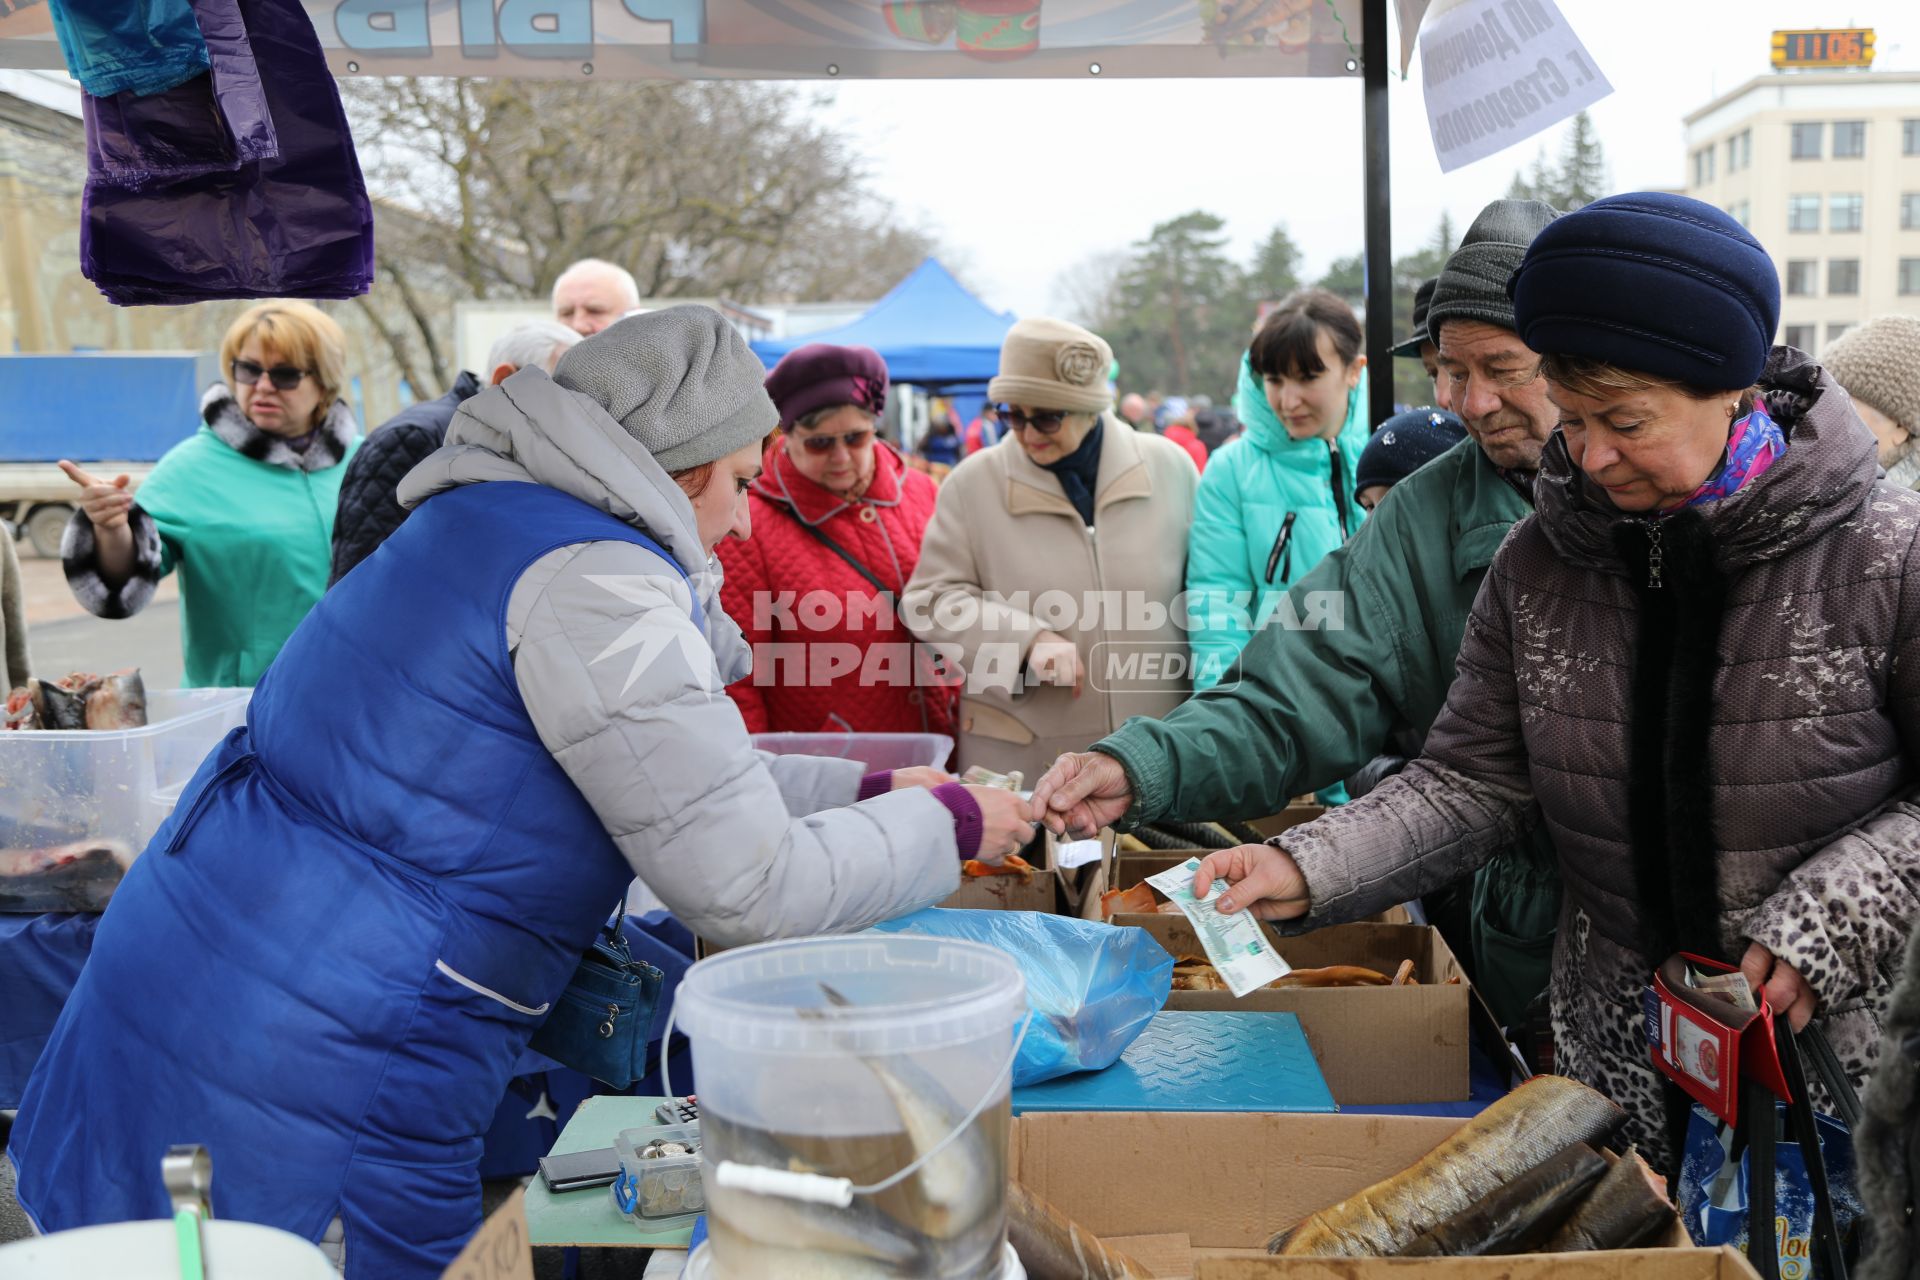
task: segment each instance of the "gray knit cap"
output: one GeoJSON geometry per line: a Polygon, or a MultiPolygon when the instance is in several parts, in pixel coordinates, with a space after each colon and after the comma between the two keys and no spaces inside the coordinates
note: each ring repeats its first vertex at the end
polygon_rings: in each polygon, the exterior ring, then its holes
{"type": "Polygon", "coordinates": [[[1442,322],[1448,319],[1476,320],[1507,330],[1516,330],[1515,309],[1507,290],[1508,279],[1520,265],[1534,236],[1560,214],[1546,203],[1530,200],[1499,199],[1488,205],[1475,219],[1439,275],[1427,315],[1427,334],[1437,345],[1442,322]]]}
{"type": "Polygon", "coordinates": [[[1888,315],[1851,330],[1827,347],[1820,361],[1853,399],[1869,404],[1909,432],[1920,433],[1920,316],[1888,315]]]}
{"type": "Polygon", "coordinates": [[[553,382],[594,399],[671,474],[709,463],[763,439],[778,426],[779,415],[763,386],[767,371],[742,338],[715,309],[697,305],[683,305],[626,318],[574,346],[555,367],[553,382]]]}

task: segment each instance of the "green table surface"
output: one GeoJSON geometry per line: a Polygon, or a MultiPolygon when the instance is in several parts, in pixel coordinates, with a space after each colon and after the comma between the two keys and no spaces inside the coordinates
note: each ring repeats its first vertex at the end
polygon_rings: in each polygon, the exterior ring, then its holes
{"type": "MultiPolygon", "coordinates": [[[[691,1235],[691,1225],[661,1234],[642,1230],[614,1205],[609,1188],[605,1186],[555,1194],[537,1173],[526,1189],[525,1204],[530,1243],[535,1246],[576,1246],[686,1249],[691,1235]]],[[[584,1099],[561,1133],[549,1155],[562,1155],[611,1146],[621,1130],[656,1125],[655,1110],[666,1098],[599,1095],[584,1099]]]]}

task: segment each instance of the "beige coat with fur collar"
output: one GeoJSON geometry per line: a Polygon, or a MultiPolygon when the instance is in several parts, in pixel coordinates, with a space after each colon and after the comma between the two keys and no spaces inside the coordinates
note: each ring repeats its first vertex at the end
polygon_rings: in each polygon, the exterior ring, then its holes
{"type": "Polygon", "coordinates": [[[1190,689],[1182,600],[1186,543],[1199,476],[1188,454],[1169,440],[1137,432],[1109,415],[1095,484],[1095,525],[1085,526],[1054,475],[1032,462],[1013,436],[966,459],[944,482],[915,572],[901,601],[905,621],[919,638],[947,648],[968,674],[960,709],[960,764],[1023,772],[1028,786],[1063,752],[1082,750],[1133,715],[1162,716],[1185,699],[1190,689]],[[1023,685],[1028,651],[1043,629],[1074,639],[1088,674],[1078,697],[1068,688],[1023,685]]]}

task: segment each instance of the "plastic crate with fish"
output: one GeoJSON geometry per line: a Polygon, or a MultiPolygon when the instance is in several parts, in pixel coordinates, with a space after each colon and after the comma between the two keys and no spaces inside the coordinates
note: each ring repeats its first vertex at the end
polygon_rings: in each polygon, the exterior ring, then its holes
{"type": "Polygon", "coordinates": [[[0,733],[0,913],[101,911],[133,859],[143,850],[204,758],[230,730],[244,722],[251,689],[156,690],[146,695],[146,725],[115,729],[51,729],[0,733]]]}

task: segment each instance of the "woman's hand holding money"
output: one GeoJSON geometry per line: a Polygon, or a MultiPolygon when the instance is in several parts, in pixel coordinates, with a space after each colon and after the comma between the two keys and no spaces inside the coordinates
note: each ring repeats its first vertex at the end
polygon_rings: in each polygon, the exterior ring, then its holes
{"type": "Polygon", "coordinates": [[[1231,886],[1217,901],[1216,909],[1226,915],[1249,909],[1257,918],[1268,920],[1290,920],[1306,914],[1310,905],[1308,885],[1294,860],[1280,848],[1264,844],[1250,844],[1211,853],[1202,862],[1193,879],[1193,896],[1205,898],[1215,878],[1225,878],[1231,886]]]}

